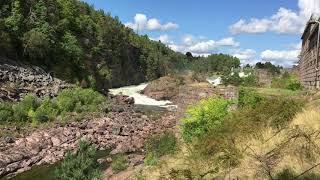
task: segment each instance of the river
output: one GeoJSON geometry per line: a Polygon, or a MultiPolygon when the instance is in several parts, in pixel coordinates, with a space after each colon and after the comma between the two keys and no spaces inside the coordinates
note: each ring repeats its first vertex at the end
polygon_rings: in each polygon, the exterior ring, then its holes
{"type": "MultiPolygon", "coordinates": [[[[135,108],[138,110],[143,112],[152,118],[152,117],[157,118],[162,115],[164,111],[177,109],[177,106],[172,104],[172,102],[168,101],[158,101],[141,94],[140,93],[147,85],[147,83],[138,85],[128,86],[114,89],[110,89],[110,93],[114,95],[121,94],[129,96],[135,98],[135,108]]],[[[35,166],[30,170],[17,175],[10,179],[17,180],[54,180],[54,172],[59,163],[51,165],[45,165],[35,166]]],[[[104,157],[108,155],[110,151],[97,151],[96,159],[104,157]]],[[[108,166],[108,164],[104,164],[99,168],[106,169],[108,166]]],[[[10,178],[5,177],[0,179],[2,180],[6,180],[10,178]]]]}
{"type": "Polygon", "coordinates": [[[111,89],[109,90],[112,95],[116,95],[122,93],[120,94],[126,95],[130,97],[133,97],[135,101],[135,105],[138,107],[150,108],[154,108],[155,109],[160,107],[161,108],[165,108],[169,110],[174,110],[178,107],[177,106],[172,104],[172,102],[167,100],[165,101],[158,101],[154,99],[148,97],[139,93],[144,89],[145,89],[148,84],[146,83],[144,83],[139,85],[120,87],[122,88],[111,89]]]}

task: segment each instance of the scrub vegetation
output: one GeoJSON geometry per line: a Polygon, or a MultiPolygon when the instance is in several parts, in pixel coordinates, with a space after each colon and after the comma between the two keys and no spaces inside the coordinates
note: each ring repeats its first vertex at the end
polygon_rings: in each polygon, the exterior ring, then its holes
{"type": "Polygon", "coordinates": [[[57,97],[52,99],[48,98],[42,100],[31,94],[28,94],[22,101],[14,103],[15,102],[0,102],[0,119],[2,124],[9,123],[31,123],[35,124],[42,123],[51,122],[55,121],[59,119],[63,122],[73,120],[77,117],[81,117],[82,114],[89,113],[100,112],[108,106],[107,101],[105,97],[99,93],[91,89],[74,88],[74,89],[63,90],[63,91],[59,93],[57,97]],[[70,118],[71,115],[75,118],[70,118]]]}

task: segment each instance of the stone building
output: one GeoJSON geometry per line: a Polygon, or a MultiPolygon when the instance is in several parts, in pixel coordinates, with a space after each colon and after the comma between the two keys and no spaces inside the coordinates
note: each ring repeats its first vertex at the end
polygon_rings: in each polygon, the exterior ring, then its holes
{"type": "Polygon", "coordinates": [[[299,60],[299,69],[300,83],[307,89],[315,89],[319,88],[320,85],[319,80],[320,82],[319,61],[319,39],[320,35],[319,32],[319,28],[320,24],[319,19],[320,16],[318,15],[313,14],[310,19],[307,23],[305,29],[301,38],[302,40],[302,46],[300,55],[299,60]]]}

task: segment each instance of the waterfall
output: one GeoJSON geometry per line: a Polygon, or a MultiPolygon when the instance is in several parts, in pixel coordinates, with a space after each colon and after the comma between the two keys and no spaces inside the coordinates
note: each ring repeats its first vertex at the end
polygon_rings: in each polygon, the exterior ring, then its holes
{"type": "Polygon", "coordinates": [[[173,105],[171,101],[158,101],[154,99],[148,97],[139,93],[149,84],[145,83],[143,84],[132,86],[128,86],[109,90],[112,95],[116,95],[121,93],[130,97],[133,97],[135,100],[135,104],[138,105],[142,105],[155,106],[169,108],[175,107],[175,105],[173,105]]]}

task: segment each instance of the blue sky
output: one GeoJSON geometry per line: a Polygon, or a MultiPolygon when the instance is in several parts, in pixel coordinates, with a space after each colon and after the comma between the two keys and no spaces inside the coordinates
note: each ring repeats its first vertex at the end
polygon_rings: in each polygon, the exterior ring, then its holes
{"type": "Polygon", "coordinates": [[[157,40],[161,40],[174,50],[183,52],[190,51],[194,54],[199,55],[206,55],[212,53],[227,53],[239,57],[243,64],[250,63],[254,63],[261,60],[273,62],[280,65],[289,66],[296,62],[300,46],[300,36],[305,24],[313,11],[319,11],[318,5],[320,0],[227,0],[221,1],[203,0],[104,0],[83,0],[93,5],[97,9],[102,9],[107,12],[110,12],[112,16],[118,16],[123,23],[132,28],[140,34],[146,34],[152,39],[157,40]]]}

